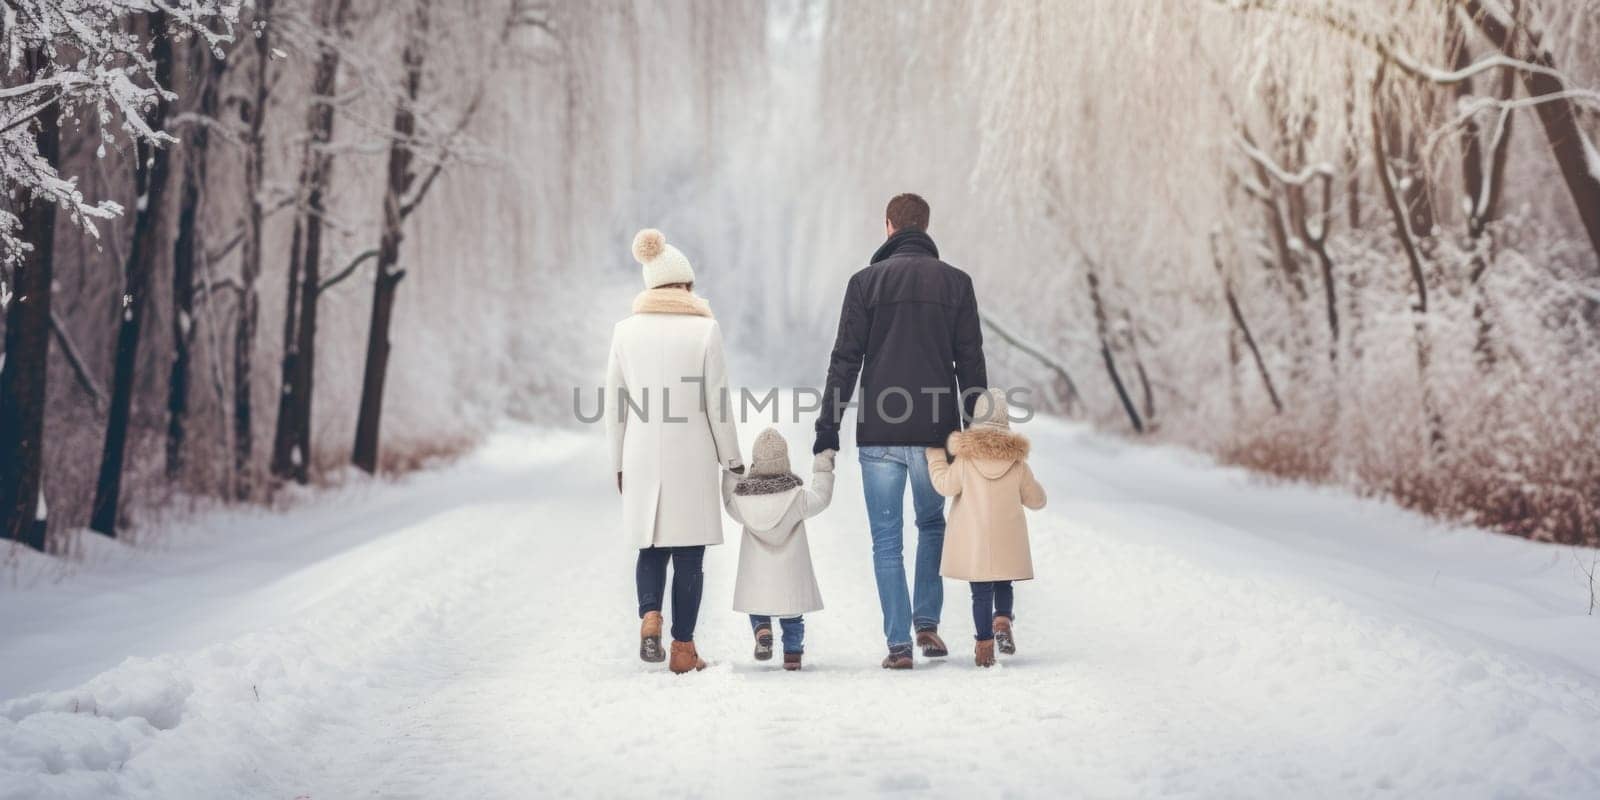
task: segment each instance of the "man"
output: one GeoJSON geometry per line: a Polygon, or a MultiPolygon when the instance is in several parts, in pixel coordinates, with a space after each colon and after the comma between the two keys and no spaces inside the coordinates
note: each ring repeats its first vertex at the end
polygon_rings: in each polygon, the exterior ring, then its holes
{"type": "Polygon", "coordinates": [[[868,265],[849,279],[816,428],[815,453],[839,449],[839,428],[859,376],[862,391],[857,402],[857,442],[873,545],[875,573],[889,653],[881,665],[892,670],[912,668],[912,632],[925,657],[944,657],[949,651],[937,632],[943,598],[940,565],[945,527],[942,498],[932,486],[924,453],[926,446],[943,446],[949,433],[961,427],[963,409],[970,418],[976,396],[988,387],[979,318],[971,277],[938,259],[938,249],[927,233],[930,206],[916,194],[900,194],[889,201],[885,216],[886,239],[868,265]],[[910,482],[918,532],[914,587],[908,592],[903,554],[903,508],[906,484],[910,482]]]}

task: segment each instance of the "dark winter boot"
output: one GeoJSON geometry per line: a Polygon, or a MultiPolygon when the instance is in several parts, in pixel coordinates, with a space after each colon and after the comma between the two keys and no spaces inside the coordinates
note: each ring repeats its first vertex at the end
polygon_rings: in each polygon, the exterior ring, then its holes
{"type": "Polygon", "coordinates": [[[755,641],[754,658],[759,661],[766,661],[771,659],[773,655],[773,633],[771,628],[763,626],[754,631],[755,641]]]}
{"type": "Polygon", "coordinates": [[[936,628],[923,629],[916,632],[916,643],[922,650],[923,656],[928,658],[943,657],[948,656],[948,648],[946,644],[938,634],[936,628]]]}
{"type": "Polygon", "coordinates": [[[783,666],[786,671],[799,671],[802,667],[802,654],[798,653],[785,653],[784,656],[783,666]]]}
{"type": "Polygon", "coordinates": [[[975,651],[975,664],[979,667],[991,667],[996,663],[995,650],[995,640],[981,640],[976,642],[975,651]]]}
{"type": "Polygon", "coordinates": [[[663,619],[660,611],[650,611],[642,618],[640,633],[640,648],[639,653],[642,661],[654,663],[658,663],[666,659],[666,654],[663,650],[661,640],[663,625],[663,619]]]}
{"type": "Polygon", "coordinates": [[[670,655],[669,668],[673,673],[682,674],[692,671],[702,670],[708,665],[698,656],[694,642],[684,642],[673,640],[670,646],[670,655]]]}
{"type": "Polygon", "coordinates": [[[912,652],[908,645],[901,648],[895,648],[891,650],[882,663],[883,669],[900,670],[909,670],[913,668],[912,652]]]}
{"type": "Polygon", "coordinates": [[[1012,656],[1016,651],[1011,618],[1004,616],[996,616],[993,621],[993,629],[995,642],[999,653],[1012,656]]]}

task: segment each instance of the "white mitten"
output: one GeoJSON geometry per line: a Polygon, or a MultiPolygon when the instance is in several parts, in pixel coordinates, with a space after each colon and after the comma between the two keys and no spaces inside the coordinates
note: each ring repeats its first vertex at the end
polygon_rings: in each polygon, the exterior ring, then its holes
{"type": "Polygon", "coordinates": [[[834,462],[836,454],[835,450],[830,449],[820,452],[814,456],[813,473],[833,472],[834,468],[834,462]]]}

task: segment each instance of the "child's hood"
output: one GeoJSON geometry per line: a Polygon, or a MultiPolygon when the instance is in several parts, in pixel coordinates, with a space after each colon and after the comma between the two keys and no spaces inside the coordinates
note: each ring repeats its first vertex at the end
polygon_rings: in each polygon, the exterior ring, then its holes
{"type": "Polygon", "coordinates": [[[799,495],[804,482],[792,472],[774,475],[755,475],[744,478],[735,485],[732,502],[738,505],[740,516],[749,532],[767,544],[780,545],[792,533],[792,529],[776,530],[799,495]]]}
{"type": "Polygon", "coordinates": [[[1004,429],[982,426],[952,433],[948,441],[948,450],[954,457],[967,459],[979,474],[991,480],[1000,478],[1016,463],[1026,461],[1030,448],[1030,442],[1021,435],[1004,429]]]}

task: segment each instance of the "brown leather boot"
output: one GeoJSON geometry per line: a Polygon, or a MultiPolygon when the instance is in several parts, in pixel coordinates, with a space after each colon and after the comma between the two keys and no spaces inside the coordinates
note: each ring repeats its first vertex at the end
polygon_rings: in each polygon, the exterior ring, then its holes
{"type": "Polygon", "coordinates": [[[982,640],[976,642],[975,651],[975,664],[979,667],[988,667],[992,666],[996,663],[995,652],[995,642],[992,640],[982,640]]]}
{"type": "Polygon", "coordinates": [[[784,656],[783,666],[786,671],[799,671],[802,667],[802,655],[798,653],[785,653],[784,656]]]}
{"type": "Polygon", "coordinates": [[[1015,654],[1016,650],[1011,618],[1004,616],[995,616],[993,622],[993,631],[997,649],[1001,654],[1010,655],[1015,654]]]}
{"type": "Polygon", "coordinates": [[[658,663],[666,659],[666,654],[661,645],[661,640],[663,625],[662,614],[658,611],[650,611],[642,618],[640,633],[640,657],[643,662],[658,663]]]}
{"type": "Polygon", "coordinates": [[[891,651],[882,662],[883,669],[900,670],[909,670],[913,668],[913,659],[909,650],[900,652],[891,651]]]}
{"type": "Polygon", "coordinates": [[[684,642],[673,640],[670,646],[671,655],[668,668],[674,673],[680,674],[703,669],[708,665],[698,656],[694,642],[684,642]]]}
{"type": "Polygon", "coordinates": [[[947,656],[949,651],[947,645],[938,634],[936,629],[917,630],[916,637],[916,643],[921,649],[924,657],[930,658],[947,656]]]}

